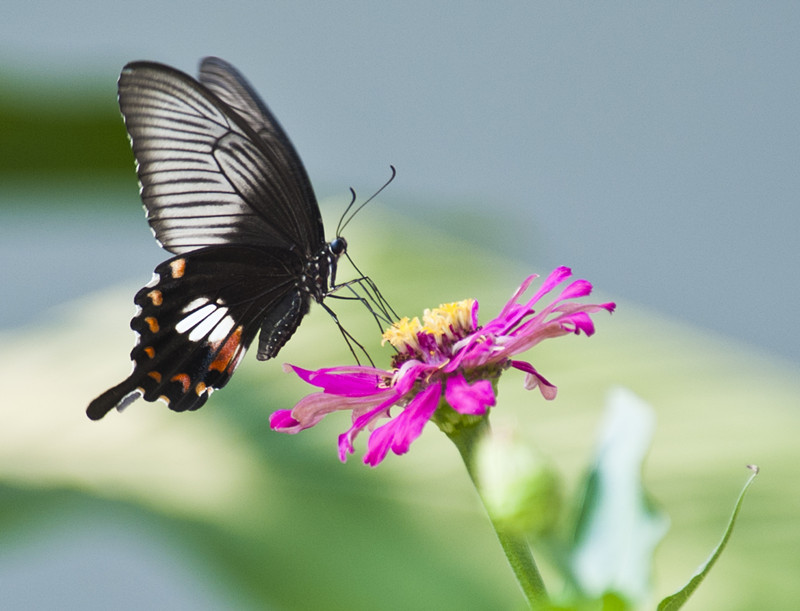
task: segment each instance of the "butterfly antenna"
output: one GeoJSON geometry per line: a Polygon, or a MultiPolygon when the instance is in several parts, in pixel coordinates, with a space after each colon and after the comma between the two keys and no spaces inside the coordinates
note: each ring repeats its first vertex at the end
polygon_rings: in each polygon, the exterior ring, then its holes
{"type": "Polygon", "coordinates": [[[355,190],[350,186],[351,199],[345,210],[341,216],[336,230],[336,237],[340,236],[344,226],[350,221],[344,222],[349,212],[352,208],[357,198],[355,190]]]}
{"type": "MultiPolygon", "coordinates": [[[[327,297],[344,300],[353,300],[361,302],[373,317],[381,334],[386,327],[400,318],[376,286],[374,281],[369,277],[363,274],[345,249],[344,255],[357,273],[357,277],[341,284],[335,284],[335,267],[332,276],[332,282],[327,297]],[[341,294],[340,291],[346,291],[350,294],[341,294]]],[[[361,209],[376,198],[394,179],[396,175],[396,168],[390,164],[391,175],[387,181],[369,198],[353,210],[357,198],[355,190],[350,187],[351,199],[340,219],[336,232],[337,237],[341,235],[345,228],[361,209]]],[[[334,311],[322,302],[322,306],[334,320],[357,363],[361,362],[357,353],[363,353],[373,367],[374,362],[362,344],[357,341],[354,336],[343,327],[334,311]]]]}
{"type": "Polygon", "coordinates": [[[350,189],[352,196],[351,201],[340,218],[336,233],[337,237],[340,236],[345,228],[358,212],[377,197],[394,179],[396,175],[396,170],[394,166],[390,164],[391,175],[387,181],[371,196],[351,212],[356,198],[356,193],[352,188],[350,189]]]}

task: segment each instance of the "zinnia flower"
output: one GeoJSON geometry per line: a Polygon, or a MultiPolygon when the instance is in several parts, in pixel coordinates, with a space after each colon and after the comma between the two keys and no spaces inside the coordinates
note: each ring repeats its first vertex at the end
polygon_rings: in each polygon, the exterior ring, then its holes
{"type": "Polygon", "coordinates": [[[323,390],[305,397],[291,410],[278,410],[270,416],[270,427],[280,432],[295,433],[315,425],[327,414],[335,411],[352,410],[352,426],[338,438],[339,456],[343,462],[354,450],[353,441],[365,427],[370,433],[364,462],[372,466],[379,464],[390,449],[396,454],[404,454],[430,419],[448,434],[454,427],[485,417],[496,401],[494,384],[504,370],[514,368],[524,372],[526,389],[538,388],[545,400],[555,399],[557,389],[528,362],[511,358],[546,339],[573,333],[591,336],[595,330],[590,315],[601,310],[613,312],[615,303],[583,304],[573,301],[590,294],[592,286],[587,280],[576,280],[566,286],[550,304],[536,310],[536,303],[572,275],[568,267],[559,267],[547,277],[540,288],[525,302],[520,300],[538,275],[531,275],[524,281],[498,315],[483,326],[478,325],[478,303],[473,298],[425,311],[422,320],[404,318],[391,326],[382,337],[397,349],[390,371],[360,365],[325,368],[312,371],[289,365],[300,378],[323,390]],[[402,410],[392,417],[392,407],[402,410]],[[381,419],[391,419],[379,426],[381,419]]]}

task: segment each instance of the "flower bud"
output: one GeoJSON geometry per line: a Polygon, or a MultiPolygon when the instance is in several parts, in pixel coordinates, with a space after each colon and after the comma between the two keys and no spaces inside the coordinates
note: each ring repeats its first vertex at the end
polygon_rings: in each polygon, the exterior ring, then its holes
{"type": "Polygon", "coordinates": [[[557,473],[540,454],[520,442],[508,431],[499,433],[495,431],[482,440],[477,452],[475,468],[483,501],[491,517],[499,527],[510,531],[540,536],[552,530],[557,520],[561,507],[561,486],[557,473]]]}

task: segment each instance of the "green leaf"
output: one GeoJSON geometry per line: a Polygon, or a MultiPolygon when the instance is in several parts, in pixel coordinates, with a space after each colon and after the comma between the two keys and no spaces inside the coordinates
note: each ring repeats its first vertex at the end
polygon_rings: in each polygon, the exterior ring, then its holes
{"type": "Polygon", "coordinates": [[[675,611],[681,608],[707,575],[725,548],[729,540],[746,492],[760,471],[756,465],[747,465],[753,472],[741,491],[725,532],[721,540],[712,554],[682,589],[662,600],[658,607],[658,611],[675,611]]]}
{"type": "Polygon", "coordinates": [[[609,592],[616,592],[633,603],[644,602],[650,593],[653,551],[668,528],[668,518],[648,501],[641,480],[642,463],[649,448],[655,424],[655,417],[650,407],[627,389],[615,389],[610,395],[608,412],[595,455],[595,460],[587,479],[576,527],[576,534],[571,553],[571,567],[575,584],[581,592],[595,598],[609,592]]]}

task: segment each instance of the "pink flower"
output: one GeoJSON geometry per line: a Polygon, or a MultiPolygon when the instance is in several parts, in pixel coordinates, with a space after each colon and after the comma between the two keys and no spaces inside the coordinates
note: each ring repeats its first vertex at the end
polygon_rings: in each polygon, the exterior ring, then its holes
{"type": "Polygon", "coordinates": [[[382,336],[397,349],[390,371],[363,366],[334,367],[311,371],[288,365],[299,377],[323,391],[306,396],[291,410],[279,410],[270,416],[270,427],[280,432],[295,433],[315,425],[328,413],[345,410],[352,411],[352,425],[339,438],[339,457],[343,461],[354,452],[353,441],[363,429],[370,431],[364,462],[372,466],[379,464],[390,450],[399,455],[408,451],[410,445],[421,433],[426,423],[432,419],[443,429],[455,418],[485,417],[496,401],[493,383],[508,367],[525,372],[525,388],[537,388],[546,400],[555,398],[557,389],[528,362],[511,359],[546,339],[573,333],[591,336],[595,330],[590,315],[601,310],[613,312],[616,304],[580,304],[573,300],[590,295],[592,285],[584,280],[576,280],[565,287],[551,303],[536,311],[534,305],[572,275],[569,268],[559,267],[547,277],[540,288],[526,302],[520,300],[538,275],[527,277],[497,317],[480,327],[477,320],[478,302],[470,299],[424,311],[423,320],[404,318],[390,327],[382,336]],[[390,414],[393,407],[402,409],[395,415],[390,414]],[[382,419],[390,420],[379,426],[382,419]]]}

